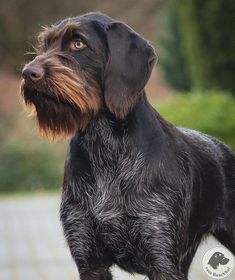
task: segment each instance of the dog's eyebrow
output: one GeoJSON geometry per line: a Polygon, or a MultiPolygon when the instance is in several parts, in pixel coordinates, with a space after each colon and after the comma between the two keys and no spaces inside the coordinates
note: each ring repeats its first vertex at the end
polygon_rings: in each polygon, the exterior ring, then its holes
{"type": "Polygon", "coordinates": [[[50,27],[46,26],[42,27],[44,29],[39,33],[38,38],[38,48],[41,50],[45,50],[46,48],[62,38],[65,34],[67,32],[70,30],[77,29],[80,27],[80,23],[78,22],[71,22],[69,21],[62,27],[61,28],[55,25],[49,26],[50,27]]]}

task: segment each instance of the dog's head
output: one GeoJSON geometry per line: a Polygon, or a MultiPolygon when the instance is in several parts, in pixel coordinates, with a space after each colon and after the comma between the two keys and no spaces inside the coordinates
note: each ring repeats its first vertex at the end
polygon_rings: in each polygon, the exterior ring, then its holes
{"type": "Polygon", "coordinates": [[[124,119],[135,106],[148,79],[155,61],[155,56],[153,48],[139,35],[123,23],[115,21],[109,17],[99,13],[90,13],[78,17],[65,19],[50,27],[45,28],[38,36],[38,53],[34,60],[25,65],[22,74],[23,78],[21,89],[26,105],[33,107],[36,111],[40,130],[46,134],[55,136],[72,134],[78,129],[85,129],[91,118],[103,111],[108,110],[118,118],[124,119]]]}
{"type": "Polygon", "coordinates": [[[226,265],[229,261],[229,259],[224,256],[225,255],[219,252],[215,252],[210,259],[208,263],[209,264],[211,265],[213,269],[217,269],[220,264],[222,265],[226,265]]]}

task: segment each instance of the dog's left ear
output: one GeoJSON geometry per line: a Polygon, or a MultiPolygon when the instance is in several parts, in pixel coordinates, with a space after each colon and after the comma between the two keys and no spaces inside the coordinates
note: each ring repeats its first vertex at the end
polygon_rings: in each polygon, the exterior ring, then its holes
{"type": "Polygon", "coordinates": [[[109,25],[107,29],[107,40],[109,51],[109,56],[104,77],[104,96],[106,105],[111,112],[117,117],[123,120],[136,104],[139,97],[150,76],[156,57],[153,48],[139,35],[126,25],[120,22],[114,22],[109,25]]]}

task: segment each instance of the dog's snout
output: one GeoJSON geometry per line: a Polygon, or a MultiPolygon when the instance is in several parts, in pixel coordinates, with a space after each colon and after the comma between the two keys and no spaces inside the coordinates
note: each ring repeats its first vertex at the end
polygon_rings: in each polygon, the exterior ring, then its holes
{"type": "Polygon", "coordinates": [[[42,79],[44,74],[44,71],[42,67],[38,65],[27,65],[29,66],[25,66],[22,72],[22,77],[26,80],[30,80],[34,82],[36,82],[42,79]]]}

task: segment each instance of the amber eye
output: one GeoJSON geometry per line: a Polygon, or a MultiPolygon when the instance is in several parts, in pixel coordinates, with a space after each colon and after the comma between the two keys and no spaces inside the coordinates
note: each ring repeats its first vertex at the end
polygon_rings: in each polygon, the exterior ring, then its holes
{"type": "Polygon", "coordinates": [[[81,50],[87,47],[87,45],[80,39],[75,39],[77,40],[72,41],[70,45],[70,48],[74,50],[81,50]]]}

